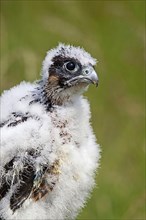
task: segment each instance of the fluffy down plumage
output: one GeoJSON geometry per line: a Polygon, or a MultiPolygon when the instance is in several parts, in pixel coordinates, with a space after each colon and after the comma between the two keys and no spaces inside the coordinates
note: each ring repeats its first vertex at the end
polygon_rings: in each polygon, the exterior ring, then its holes
{"type": "Polygon", "coordinates": [[[85,204],[95,183],[94,179],[99,160],[99,146],[96,142],[95,136],[90,124],[90,111],[88,101],[82,97],[82,93],[86,90],[89,84],[93,83],[97,84],[98,80],[93,67],[96,61],[86,52],[82,48],[61,44],[58,47],[48,52],[43,64],[42,73],[42,79],[38,82],[31,83],[23,82],[7,91],[4,92],[1,97],[1,129],[0,182],[0,219],[36,220],[51,219],[74,219],[85,204]]]}

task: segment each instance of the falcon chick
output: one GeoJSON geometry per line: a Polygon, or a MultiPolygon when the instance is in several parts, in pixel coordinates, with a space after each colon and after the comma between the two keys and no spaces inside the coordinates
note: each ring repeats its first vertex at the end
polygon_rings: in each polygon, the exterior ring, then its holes
{"type": "Polygon", "coordinates": [[[1,124],[0,122],[1,131],[0,190],[0,219],[37,220],[49,219],[53,220],[62,219],[74,219],[84,205],[95,183],[94,179],[99,160],[100,154],[99,145],[96,144],[96,140],[89,122],[90,118],[89,102],[81,95],[87,89],[89,84],[98,84],[98,78],[94,69],[96,62],[89,54],[79,47],[70,46],[70,45],[59,44],[56,48],[49,51],[43,63],[41,80],[33,83],[29,83],[23,82],[7,91],[4,92],[1,97],[1,124]]]}

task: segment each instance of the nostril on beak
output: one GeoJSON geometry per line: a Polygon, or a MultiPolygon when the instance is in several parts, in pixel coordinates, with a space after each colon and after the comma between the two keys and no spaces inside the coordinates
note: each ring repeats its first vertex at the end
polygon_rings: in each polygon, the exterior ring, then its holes
{"type": "Polygon", "coordinates": [[[83,74],[84,75],[88,75],[89,74],[89,70],[88,69],[84,69],[83,74]]]}

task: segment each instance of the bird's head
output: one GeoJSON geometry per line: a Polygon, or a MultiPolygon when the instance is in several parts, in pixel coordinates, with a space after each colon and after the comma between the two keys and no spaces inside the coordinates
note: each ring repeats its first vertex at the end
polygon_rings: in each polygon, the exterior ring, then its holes
{"type": "Polygon", "coordinates": [[[79,47],[70,46],[70,45],[59,44],[56,48],[49,51],[48,52],[43,63],[42,73],[43,81],[45,82],[45,86],[47,97],[51,100],[53,104],[57,104],[60,105],[67,101],[67,100],[71,100],[71,98],[79,94],[80,94],[86,90],[89,84],[93,84],[98,85],[98,77],[94,69],[95,63],[96,65],[96,60],[91,57],[91,55],[84,50],[79,47]]]}

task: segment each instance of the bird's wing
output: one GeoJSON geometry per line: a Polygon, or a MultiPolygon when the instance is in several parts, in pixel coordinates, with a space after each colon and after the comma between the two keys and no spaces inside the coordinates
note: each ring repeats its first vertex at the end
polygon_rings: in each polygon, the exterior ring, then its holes
{"type": "Polygon", "coordinates": [[[9,194],[10,192],[10,208],[14,211],[19,208],[28,197],[29,196],[33,186],[33,182],[35,177],[35,171],[34,162],[31,161],[32,157],[31,159],[32,156],[28,154],[28,156],[23,160],[18,156],[15,157],[6,164],[5,163],[2,179],[2,183],[0,187],[0,200],[6,196],[8,192],[9,194]],[[21,171],[18,171],[16,164],[16,163],[20,165],[20,162],[23,167],[21,167],[21,171]]]}
{"type": "MultiPolygon", "coordinates": [[[[37,161],[43,161],[38,158],[41,158],[41,150],[36,149],[32,149],[28,148],[30,149],[22,153],[18,152],[13,158],[2,167],[0,183],[0,203],[5,197],[9,198],[9,206],[13,212],[20,208],[27,199],[31,199],[35,202],[43,197],[48,193],[53,190],[54,185],[55,185],[58,178],[58,170],[59,162],[56,160],[52,165],[48,162],[41,163],[37,161]]],[[[13,112],[8,119],[0,124],[1,127],[13,127],[17,126],[22,123],[24,123],[30,118],[34,117],[28,113],[24,114],[13,112]]]]}
{"type": "Polygon", "coordinates": [[[39,169],[36,166],[36,162],[37,158],[41,155],[35,153],[34,150],[31,150],[26,153],[28,154],[23,159],[19,156],[15,157],[4,166],[4,171],[2,177],[2,182],[0,188],[0,200],[2,200],[8,193],[10,196],[10,204],[9,204],[12,211],[14,212],[19,208],[21,207],[25,200],[29,198],[33,200],[35,202],[43,197],[48,193],[53,190],[54,185],[56,184],[56,180],[58,179],[58,168],[59,164],[56,160],[52,165],[46,164],[40,164],[39,169]],[[20,169],[18,173],[17,166],[21,164],[21,171],[20,169]],[[50,178],[50,180],[48,183],[48,178],[50,178]],[[56,178],[51,178],[54,176],[56,178]]]}

